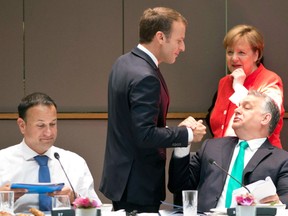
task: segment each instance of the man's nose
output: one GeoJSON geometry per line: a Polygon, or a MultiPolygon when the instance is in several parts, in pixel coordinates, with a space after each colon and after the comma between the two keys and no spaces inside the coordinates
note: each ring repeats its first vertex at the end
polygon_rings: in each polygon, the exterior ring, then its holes
{"type": "Polygon", "coordinates": [[[234,111],[235,114],[240,114],[241,110],[241,107],[239,105],[234,111]]]}

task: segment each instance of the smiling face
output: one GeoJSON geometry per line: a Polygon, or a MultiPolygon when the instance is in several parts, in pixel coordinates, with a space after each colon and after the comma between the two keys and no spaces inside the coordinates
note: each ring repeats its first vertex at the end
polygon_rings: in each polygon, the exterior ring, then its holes
{"type": "Polygon", "coordinates": [[[265,111],[265,103],[262,97],[257,97],[253,95],[248,95],[243,99],[238,108],[235,109],[235,116],[233,122],[232,127],[237,135],[241,139],[247,140],[266,137],[269,135],[269,123],[271,119],[271,114],[266,112],[265,111]]]}
{"type": "Polygon", "coordinates": [[[172,25],[172,27],[171,32],[169,37],[166,37],[164,33],[160,32],[161,36],[160,35],[161,39],[160,43],[161,43],[158,59],[159,63],[164,62],[169,64],[173,64],[180,53],[185,51],[185,44],[184,42],[186,29],[186,25],[181,21],[174,21],[172,25]]]}
{"type": "Polygon", "coordinates": [[[236,40],[232,46],[227,47],[226,52],[226,58],[227,66],[230,72],[232,72],[236,69],[238,68],[242,68],[247,76],[257,69],[258,51],[253,51],[248,41],[243,37],[241,39],[240,37],[237,41],[236,40]]]}
{"type": "Polygon", "coordinates": [[[46,106],[48,105],[37,105],[32,107],[27,110],[25,120],[18,118],[17,122],[21,132],[24,136],[25,143],[33,150],[39,154],[45,153],[54,143],[56,139],[57,135],[57,113],[56,108],[52,105],[46,106]]]}

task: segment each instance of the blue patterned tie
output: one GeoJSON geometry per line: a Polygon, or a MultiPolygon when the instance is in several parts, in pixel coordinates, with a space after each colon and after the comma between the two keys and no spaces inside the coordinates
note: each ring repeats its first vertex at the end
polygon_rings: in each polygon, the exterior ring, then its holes
{"type": "MultiPolygon", "coordinates": [[[[244,167],[244,163],[245,149],[249,146],[247,142],[245,141],[241,141],[239,145],[240,145],[239,153],[238,154],[234,164],[231,172],[231,176],[232,176],[242,183],[242,179],[244,167]]],[[[232,178],[230,178],[228,184],[226,196],[226,202],[225,206],[226,208],[230,208],[232,199],[232,194],[234,190],[239,188],[243,185],[241,185],[232,178]]]]}
{"type": "MultiPolygon", "coordinates": [[[[37,162],[39,165],[39,176],[38,178],[39,182],[50,182],[50,174],[49,169],[47,165],[48,161],[48,157],[45,155],[37,155],[39,156],[35,156],[34,158],[37,162]]],[[[52,207],[52,198],[45,194],[39,194],[39,209],[42,211],[50,211],[52,207]]]]}

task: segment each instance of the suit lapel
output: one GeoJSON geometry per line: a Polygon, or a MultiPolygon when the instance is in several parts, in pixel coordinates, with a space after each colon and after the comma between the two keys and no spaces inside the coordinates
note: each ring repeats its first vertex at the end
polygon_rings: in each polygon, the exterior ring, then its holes
{"type": "Polygon", "coordinates": [[[151,59],[149,55],[148,55],[144,52],[138,48],[136,46],[132,51],[132,53],[136,55],[144,60],[153,68],[156,73],[157,77],[158,77],[165,92],[168,100],[168,105],[169,107],[169,103],[170,99],[168,89],[165,81],[164,78],[161,73],[159,69],[155,64],[152,59],[151,59]]]}
{"type": "MultiPolygon", "coordinates": [[[[228,172],[231,161],[233,155],[234,149],[238,142],[238,138],[236,137],[232,137],[234,138],[228,139],[227,143],[223,143],[222,148],[222,162],[221,166],[228,172]]],[[[228,175],[224,172],[222,172],[223,180],[223,186],[224,186],[227,176],[228,175]]]]}
{"type": "Polygon", "coordinates": [[[245,180],[245,175],[254,171],[254,170],[261,161],[265,158],[269,156],[274,148],[267,139],[266,140],[261,146],[255,153],[246,166],[243,174],[245,180]]]}
{"type": "Polygon", "coordinates": [[[238,138],[234,137],[232,138],[234,139],[229,139],[227,144],[224,145],[223,143],[222,148],[222,167],[226,169],[227,171],[229,170],[229,166],[233,155],[234,149],[238,142],[238,138]]]}
{"type": "Polygon", "coordinates": [[[151,65],[151,67],[155,69],[156,72],[157,68],[157,67],[153,61],[150,57],[150,56],[146,54],[146,53],[139,49],[140,48],[135,47],[131,52],[135,55],[136,55],[144,60],[149,64],[151,65]]]}

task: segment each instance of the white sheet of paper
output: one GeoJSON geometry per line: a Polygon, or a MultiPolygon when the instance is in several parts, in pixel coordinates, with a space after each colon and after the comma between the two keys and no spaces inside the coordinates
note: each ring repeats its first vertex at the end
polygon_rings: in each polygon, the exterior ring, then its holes
{"type": "MultiPolygon", "coordinates": [[[[269,176],[264,180],[260,180],[251,184],[245,186],[250,190],[250,191],[252,195],[253,195],[255,199],[255,203],[258,204],[260,200],[266,197],[277,194],[276,193],[276,188],[273,182],[269,176]]],[[[235,207],[237,203],[235,198],[238,194],[239,197],[239,195],[248,193],[247,190],[243,187],[240,188],[235,190],[234,190],[232,194],[232,202],[231,207],[235,207]]]]}

